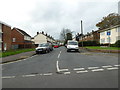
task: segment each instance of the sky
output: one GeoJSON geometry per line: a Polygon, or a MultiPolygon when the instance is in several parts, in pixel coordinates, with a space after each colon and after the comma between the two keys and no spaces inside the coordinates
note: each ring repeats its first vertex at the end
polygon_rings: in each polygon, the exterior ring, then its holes
{"type": "Polygon", "coordinates": [[[59,39],[61,30],[64,28],[69,29],[74,32],[72,34],[81,33],[80,26],[81,19],[83,22],[83,33],[86,34],[87,32],[91,32],[93,30],[95,31],[99,29],[96,26],[96,24],[102,20],[102,18],[110,14],[111,13],[118,13],[118,4],[119,0],[0,0],[0,21],[4,22],[11,26],[12,28],[15,27],[16,27],[23,30],[33,37],[38,33],[36,32],[41,32],[43,31],[48,34],[54,37],[55,39],[59,39]]]}

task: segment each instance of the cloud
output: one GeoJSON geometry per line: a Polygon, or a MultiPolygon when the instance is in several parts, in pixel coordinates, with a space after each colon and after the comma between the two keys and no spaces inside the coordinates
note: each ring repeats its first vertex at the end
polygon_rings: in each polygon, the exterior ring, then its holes
{"type": "Polygon", "coordinates": [[[23,29],[32,36],[35,36],[37,31],[44,31],[49,34],[56,38],[59,38],[60,30],[61,32],[62,28],[68,28],[77,33],[78,32],[80,32],[80,21],[83,20],[83,23],[84,33],[91,32],[94,28],[94,30],[98,30],[97,29],[95,25],[102,19],[102,17],[106,16],[111,13],[115,12],[115,14],[118,10],[117,4],[118,0],[114,0],[114,3],[113,0],[104,0],[106,1],[100,0],[102,1],[95,0],[87,1],[89,0],[82,1],[84,0],[3,0],[3,2],[4,3],[0,4],[0,8],[5,6],[6,2],[8,2],[6,8],[3,9],[5,10],[0,9],[0,10],[2,13],[1,15],[0,13],[1,20],[6,22],[7,23],[17,27],[23,29]]]}

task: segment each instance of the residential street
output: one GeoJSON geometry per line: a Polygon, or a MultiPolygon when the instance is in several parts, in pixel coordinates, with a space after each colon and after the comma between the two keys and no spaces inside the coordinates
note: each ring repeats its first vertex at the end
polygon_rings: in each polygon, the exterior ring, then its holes
{"type": "Polygon", "coordinates": [[[66,48],[64,47],[58,47],[60,48],[55,48],[52,52],[45,54],[39,54],[20,61],[12,62],[2,65],[2,78],[3,88],[118,88],[118,67],[120,66],[118,63],[118,58],[117,54],[113,54],[97,53],[93,52],[81,51],[80,53],[76,52],[67,52],[66,48]]]}

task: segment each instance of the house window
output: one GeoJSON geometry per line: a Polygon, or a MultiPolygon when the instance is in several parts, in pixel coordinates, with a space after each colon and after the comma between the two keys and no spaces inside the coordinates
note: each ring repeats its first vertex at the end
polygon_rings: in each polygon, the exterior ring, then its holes
{"type": "Polygon", "coordinates": [[[118,40],[120,40],[120,36],[117,36],[116,38],[116,42],[118,40]]]}
{"type": "Polygon", "coordinates": [[[101,32],[100,35],[105,35],[105,32],[101,32]]]}
{"type": "Polygon", "coordinates": [[[16,38],[13,38],[13,42],[16,42],[16,38]]]}
{"type": "Polygon", "coordinates": [[[109,36],[107,39],[108,44],[109,43],[111,42],[111,38],[109,36]]]}
{"type": "Polygon", "coordinates": [[[120,27],[118,27],[117,29],[116,27],[116,32],[120,32],[120,27]]]}
{"type": "Polygon", "coordinates": [[[105,43],[105,38],[103,38],[102,40],[101,38],[101,43],[105,43]]]}
{"type": "Polygon", "coordinates": [[[0,24],[0,32],[2,32],[2,24],[0,24]]]}

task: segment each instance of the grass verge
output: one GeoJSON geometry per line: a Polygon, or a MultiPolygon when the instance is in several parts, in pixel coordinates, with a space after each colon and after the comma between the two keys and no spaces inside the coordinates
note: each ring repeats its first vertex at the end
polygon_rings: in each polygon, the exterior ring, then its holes
{"type": "Polygon", "coordinates": [[[31,49],[23,49],[11,50],[3,52],[0,52],[0,59],[2,57],[6,57],[7,56],[19,54],[25,52],[34,51],[36,49],[33,48],[31,49]]]}
{"type": "Polygon", "coordinates": [[[120,50],[120,48],[116,47],[106,47],[94,46],[88,46],[84,48],[92,49],[96,49],[99,50],[97,49],[102,50],[120,50]]]}

